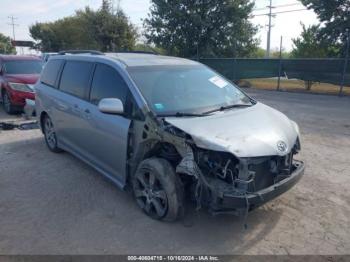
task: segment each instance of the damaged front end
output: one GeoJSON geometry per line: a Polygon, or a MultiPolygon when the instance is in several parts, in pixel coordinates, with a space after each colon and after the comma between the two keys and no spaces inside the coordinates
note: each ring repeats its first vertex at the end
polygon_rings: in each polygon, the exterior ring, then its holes
{"type": "Polygon", "coordinates": [[[250,158],[237,158],[230,153],[222,152],[216,152],[200,149],[195,150],[195,162],[199,167],[203,187],[201,190],[201,202],[206,204],[213,213],[232,212],[232,213],[243,214],[261,205],[285,192],[290,188],[299,180],[303,173],[305,164],[292,158],[297,151],[294,149],[288,154],[284,156],[273,156],[250,158]]]}
{"type": "Polygon", "coordinates": [[[190,135],[171,124],[165,120],[147,116],[142,128],[134,126],[133,130],[139,133],[138,137],[143,141],[136,139],[129,145],[134,149],[130,157],[129,166],[132,174],[136,168],[138,163],[144,159],[155,156],[164,158],[171,162],[176,172],[183,179],[189,178],[191,184],[188,188],[192,197],[197,202],[197,208],[206,207],[214,214],[223,213],[232,213],[238,215],[245,215],[250,211],[283,193],[297,183],[304,171],[304,163],[293,159],[300,149],[299,138],[295,143],[294,147],[289,152],[282,156],[278,155],[258,157],[237,157],[231,153],[211,150],[198,147],[190,135]]]}

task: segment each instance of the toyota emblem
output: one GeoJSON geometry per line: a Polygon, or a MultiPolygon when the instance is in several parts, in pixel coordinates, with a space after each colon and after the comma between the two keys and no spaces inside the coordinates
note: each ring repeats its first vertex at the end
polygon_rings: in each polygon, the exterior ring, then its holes
{"type": "Polygon", "coordinates": [[[285,152],[287,149],[287,145],[286,143],[282,141],[278,141],[277,144],[277,149],[281,152],[285,152]]]}

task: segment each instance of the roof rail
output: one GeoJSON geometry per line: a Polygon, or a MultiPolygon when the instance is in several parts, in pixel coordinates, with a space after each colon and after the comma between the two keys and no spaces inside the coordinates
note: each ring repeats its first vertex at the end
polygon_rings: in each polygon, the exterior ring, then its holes
{"type": "Polygon", "coordinates": [[[66,50],[58,52],[59,55],[74,54],[84,54],[99,55],[103,55],[105,54],[99,51],[93,50],[66,50]]]}
{"type": "Polygon", "coordinates": [[[144,54],[149,54],[158,55],[158,53],[153,51],[116,51],[116,53],[129,53],[144,54]]]}

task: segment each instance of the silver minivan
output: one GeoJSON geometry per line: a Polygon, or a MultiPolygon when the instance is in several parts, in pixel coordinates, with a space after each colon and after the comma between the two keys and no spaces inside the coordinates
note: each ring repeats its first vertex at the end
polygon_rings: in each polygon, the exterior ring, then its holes
{"type": "Polygon", "coordinates": [[[300,132],[297,124],[278,111],[251,98],[228,80],[206,66],[192,60],[142,53],[108,53],[71,51],[61,53],[48,61],[36,86],[36,111],[47,146],[53,152],[67,151],[90,165],[121,188],[131,189],[140,208],[152,218],[169,221],[176,220],[183,212],[186,199],[194,201],[198,208],[205,207],[212,213],[229,213],[243,215],[290,189],[304,174],[304,163],[293,158],[300,151],[300,132]]]}

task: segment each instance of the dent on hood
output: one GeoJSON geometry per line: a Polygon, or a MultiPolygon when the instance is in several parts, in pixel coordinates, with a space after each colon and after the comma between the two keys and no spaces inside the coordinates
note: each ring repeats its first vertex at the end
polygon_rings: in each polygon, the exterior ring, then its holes
{"type": "Polygon", "coordinates": [[[212,116],[196,118],[167,118],[166,121],[176,127],[189,134],[197,146],[201,148],[231,153],[238,157],[253,157],[275,155],[283,156],[289,153],[294,145],[298,137],[298,130],[297,126],[283,114],[265,105],[260,103],[250,108],[233,110],[212,115],[212,116]],[[286,147],[284,151],[278,150],[278,144],[282,142],[286,147]]]}

